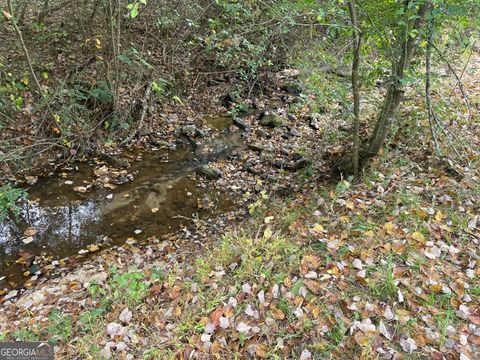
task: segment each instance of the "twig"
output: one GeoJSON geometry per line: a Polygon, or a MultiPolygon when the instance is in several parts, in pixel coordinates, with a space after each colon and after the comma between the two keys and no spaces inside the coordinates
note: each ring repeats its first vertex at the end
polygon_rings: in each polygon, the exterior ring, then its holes
{"type": "MultiPolygon", "coordinates": [[[[463,97],[465,105],[467,109],[468,113],[468,118],[471,130],[472,128],[473,130],[473,119],[470,105],[470,101],[468,96],[464,88],[463,83],[461,79],[457,74],[450,63],[446,58],[444,55],[436,45],[432,42],[431,46],[434,48],[440,57],[445,63],[454,76],[456,80],[463,97]]],[[[462,74],[463,76],[463,71],[462,74]]]]}

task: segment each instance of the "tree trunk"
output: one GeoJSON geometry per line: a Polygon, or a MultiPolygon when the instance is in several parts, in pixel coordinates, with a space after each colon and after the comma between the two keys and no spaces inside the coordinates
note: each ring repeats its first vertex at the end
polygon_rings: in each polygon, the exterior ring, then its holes
{"type": "Polygon", "coordinates": [[[404,89],[403,82],[405,73],[409,68],[417,46],[419,37],[417,32],[416,36],[410,36],[412,30],[419,31],[423,24],[429,5],[426,3],[419,7],[416,19],[412,22],[411,27],[407,27],[407,33],[402,36],[399,45],[400,51],[400,55],[392,70],[393,75],[390,80],[390,84],[378,119],[373,133],[368,142],[367,149],[361,154],[361,162],[364,164],[371,158],[377,154],[384,143],[390,131],[395,118],[396,112],[403,98],[404,89]]]}
{"type": "MultiPolygon", "coordinates": [[[[383,145],[391,129],[393,123],[395,119],[395,115],[403,98],[404,88],[403,82],[405,74],[409,67],[416,51],[419,38],[419,31],[424,23],[427,12],[429,8],[428,1],[419,7],[415,19],[410,21],[403,34],[400,35],[398,47],[399,54],[397,60],[393,62],[392,75],[389,82],[388,90],[383,102],[382,108],[377,120],[373,133],[361,150],[359,156],[359,164],[360,168],[365,166],[372,157],[376,156],[383,145]],[[415,37],[410,35],[415,33],[415,37]]],[[[353,156],[347,155],[340,163],[338,167],[341,172],[347,174],[352,174],[353,170],[353,156]]],[[[407,0],[405,6],[408,6],[409,1],[407,0]]]]}
{"type": "Polygon", "coordinates": [[[359,156],[360,142],[359,138],[360,118],[360,103],[359,80],[359,67],[360,57],[361,37],[361,33],[358,27],[357,17],[355,4],[355,0],[350,0],[348,3],[351,21],[353,29],[353,39],[354,43],[353,50],[353,58],[351,76],[352,88],[354,103],[353,112],[354,110],[354,128],[353,160],[354,177],[358,180],[360,167],[359,160],[359,156]]]}

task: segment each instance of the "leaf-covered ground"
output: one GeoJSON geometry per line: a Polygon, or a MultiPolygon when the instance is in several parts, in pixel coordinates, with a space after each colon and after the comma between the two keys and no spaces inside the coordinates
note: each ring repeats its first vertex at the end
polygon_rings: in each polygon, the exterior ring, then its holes
{"type": "MultiPolygon", "coordinates": [[[[426,118],[417,98],[403,108],[401,126],[395,138],[357,184],[344,180],[322,182],[322,154],[318,154],[314,175],[306,170],[293,177],[281,170],[263,181],[258,172],[244,172],[250,193],[242,204],[245,214],[237,224],[227,227],[222,223],[212,230],[207,223],[196,222],[198,237],[187,230],[159,239],[152,237],[146,243],[127,241],[123,246],[105,250],[76,268],[20,293],[15,289],[2,299],[0,315],[0,340],[52,340],[57,342],[58,358],[117,359],[224,359],[249,358],[284,359],[480,359],[480,185],[478,169],[478,128],[455,123],[462,115],[457,114],[452,123],[469,139],[467,164],[460,176],[435,157],[425,133],[426,118]],[[289,198],[273,198],[275,182],[280,173],[282,185],[289,182],[293,191],[289,198]]],[[[237,176],[241,164],[253,158],[253,165],[265,171],[286,144],[274,142],[274,156],[265,163],[256,146],[232,162],[219,160],[217,164],[225,172],[222,182],[231,183],[237,176]]],[[[311,141],[320,135],[302,124],[303,134],[287,139],[296,151],[304,136],[311,141]]],[[[325,141],[325,159],[339,152],[338,143],[325,141]]],[[[331,132],[326,121],[319,132],[337,139],[341,132],[331,132]]],[[[273,140],[282,138],[283,130],[273,132],[273,140]]],[[[475,89],[474,76],[469,84],[475,89]]]]}
{"type": "Polygon", "coordinates": [[[59,358],[212,358],[225,359],[238,357],[319,359],[323,358],[452,359],[477,359],[480,352],[480,257],[479,180],[474,174],[459,180],[424,163],[401,162],[394,165],[385,163],[367,177],[363,185],[352,185],[342,180],[335,186],[307,190],[288,200],[260,201],[250,222],[229,230],[219,239],[211,240],[204,252],[175,252],[173,243],[154,239],[147,245],[126,244],[118,251],[108,251],[65,277],[51,280],[12,303],[5,303],[1,314],[3,339],[56,339],[60,345],[59,358]]]}

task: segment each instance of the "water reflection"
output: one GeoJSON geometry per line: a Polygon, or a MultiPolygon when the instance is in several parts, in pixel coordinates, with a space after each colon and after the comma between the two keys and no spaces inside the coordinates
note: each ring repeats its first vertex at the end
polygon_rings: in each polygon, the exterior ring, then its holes
{"type": "Polygon", "coordinates": [[[197,153],[193,159],[183,150],[168,154],[168,161],[164,153],[151,154],[135,164],[128,171],[134,175],[134,180],[113,190],[105,188],[96,179],[89,166],[81,166],[76,170],[62,176],[41,179],[29,191],[30,203],[25,205],[17,219],[11,219],[0,224],[0,279],[5,275],[16,282],[21,281],[23,268],[14,262],[25,252],[34,256],[45,255],[57,259],[73,255],[108,236],[118,243],[124,242],[128,237],[135,236],[135,229],[142,230],[141,239],[150,236],[158,236],[178,228],[186,223],[192,217],[202,217],[225,212],[232,208],[233,203],[224,193],[200,187],[191,176],[194,172],[196,164],[203,163],[222,155],[230,148],[235,148],[240,142],[238,135],[231,137],[231,142],[220,139],[206,147],[210,151],[197,153]],[[74,186],[89,184],[93,187],[86,194],[73,191],[74,186]],[[37,231],[31,243],[24,233],[29,227],[37,231]],[[203,204],[208,203],[207,208],[203,204]]]}

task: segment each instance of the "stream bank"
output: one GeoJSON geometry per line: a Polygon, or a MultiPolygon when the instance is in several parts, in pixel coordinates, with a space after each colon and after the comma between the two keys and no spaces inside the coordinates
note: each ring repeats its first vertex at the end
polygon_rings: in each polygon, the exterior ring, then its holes
{"type": "MultiPolygon", "coordinates": [[[[48,176],[26,176],[34,184],[29,187],[30,196],[18,219],[1,223],[0,245],[3,255],[0,262],[0,293],[8,298],[9,290],[24,286],[29,288],[55,274],[64,274],[73,267],[104,249],[127,242],[143,242],[180,231],[185,234],[195,230],[195,224],[202,220],[212,224],[218,221],[221,228],[228,219],[242,222],[248,211],[247,204],[254,201],[261,191],[275,196],[288,196],[301,186],[296,179],[312,172],[312,159],[319,159],[322,153],[317,139],[319,127],[312,127],[306,112],[299,117],[288,113],[288,107],[298,96],[280,90],[256,102],[254,108],[243,114],[226,114],[219,103],[215,114],[179,117],[178,111],[159,119],[168,125],[156,130],[145,131],[141,141],[149,151],[138,149],[118,155],[108,156],[59,168],[48,176]]],[[[302,114],[302,107],[298,106],[298,114],[302,114]]]]}

